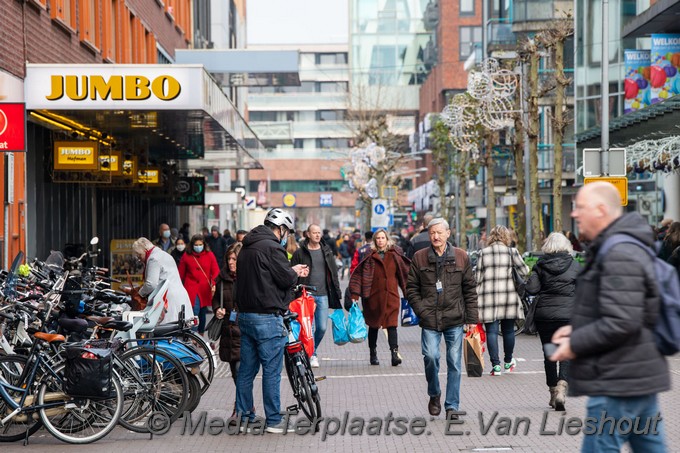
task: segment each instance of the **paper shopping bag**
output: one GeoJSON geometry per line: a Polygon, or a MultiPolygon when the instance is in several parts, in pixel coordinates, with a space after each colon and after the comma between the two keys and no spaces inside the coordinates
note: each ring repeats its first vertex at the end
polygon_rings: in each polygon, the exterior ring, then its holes
{"type": "Polygon", "coordinates": [[[470,377],[481,377],[483,374],[484,365],[483,350],[484,352],[482,334],[479,330],[479,326],[476,326],[473,330],[468,331],[464,339],[463,347],[464,357],[467,375],[470,377]]]}

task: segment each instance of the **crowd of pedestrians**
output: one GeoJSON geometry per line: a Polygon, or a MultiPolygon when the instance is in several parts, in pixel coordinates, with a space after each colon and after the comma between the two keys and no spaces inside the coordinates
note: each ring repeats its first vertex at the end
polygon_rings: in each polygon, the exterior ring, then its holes
{"type": "MultiPolygon", "coordinates": [[[[530,271],[516,248],[517,237],[511,229],[497,225],[479,239],[475,262],[452,242],[451,230],[445,219],[424,215],[419,232],[403,230],[391,236],[388,231],[332,233],[313,223],[298,237],[291,214],[279,209],[270,210],[263,224],[250,231],[238,230],[235,237],[214,227],[190,238],[188,223],[178,231],[163,223],[154,242],[141,237],[134,245],[136,255],[146,264],[145,283],[139,293],[147,296],[162,279],[171,279],[177,300],[199,318],[198,333],[204,334],[208,309],[224,321],[217,349],[221,360],[228,363],[237,390],[232,416],[254,419],[253,387],[255,376],[262,367],[263,408],[268,432],[285,432],[280,412],[280,379],[285,338],[282,316],[292,298],[291,287],[298,283],[314,286],[314,353],[310,359],[311,367],[320,367],[318,352],[328,328],[330,310],[343,310],[360,301],[368,331],[369,365],[380,365],[377,344],[380,329],[386,329],[392,367],[401,365],[403,358],[399,353],[398,336],[402,299],[406,300],[419,319],[428,413],[437,417],[442,411],[442,400],[447,419],[456,419],[461,406],[462,346],[466,330],[482,325],[486,334],[491,376],[497,377],[516,370],[514,323],[525,317],[526,301],[533,302],[530,312],[538,337],[535,347],[547,350],[544,365],[549,407],[564,412],[568,395],[588,395],[587,415],[597,420],[605,413],[615,417],[654,417],[659,411],[657,394],[671,388],[667,361],[654,345],[653,328],[660,301],[658,291],[650,290],[655,285],[652,260],[632,243],[619,244],[600,259],[596,253],[607,239],[616,234],[628,234],[657,252],[658,256],[680,270],[680,223],[666,220],[654,230],[636,213],[623,214],[618,193],[609,183],[594,183],[581,188],[572,215],[578,226],[579,238],[573,232],[553,232],[544,240],[539,258],[530,271]],[[443,337],[446,348],[446,386],[443,392],[439,381],[440,343],[443,337]],[[343,299],[340,281],[348,279],[348,289],[343,299]],[[585,253],[585,260],[575,260],[576,253],[585,253]]],[[[662,424],[658,435],[613,433],[609,436],[584,436],[583,451],[618,450],[627,441],[634,451],[665,451],[662,424]]],[[[175,310],[166,314],[166,320],[176,318],[175,310]]]]}

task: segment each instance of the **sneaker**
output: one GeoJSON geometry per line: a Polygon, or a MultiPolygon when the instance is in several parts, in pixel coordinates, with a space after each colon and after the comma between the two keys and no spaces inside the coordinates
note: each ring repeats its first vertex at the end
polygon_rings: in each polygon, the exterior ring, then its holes
{"type": "Polygon", "coordinates": [[[271,433],[277,434],[281,434],[286,432],[291,433],[295,432],[295,429],[291,426],[286,426],[286,422],[282,419],[277,425],[269,426],[266,427],[266,432],[271,433]]]}
{"type": "Polygon", "coordinates": [[[515,359],[513,358],[510,363],[506,363],[504,364],[504,368],[506,372],[511,372],[515,369],[516,365],[517,364],[515,359]]]}
{"type": "Polygon", "coordinates": [[[490,374],[492,375],[490,376],[500,376],[501,374],[501,366],[499,365],[495,365],[492,370],[490,374]]]}
{"type": "Polygon", "coordinates": [[[319,368],[319,361],[317,357],[318,356],[313,355],[310,359],[310,364],[312,368],[319,368]]]}

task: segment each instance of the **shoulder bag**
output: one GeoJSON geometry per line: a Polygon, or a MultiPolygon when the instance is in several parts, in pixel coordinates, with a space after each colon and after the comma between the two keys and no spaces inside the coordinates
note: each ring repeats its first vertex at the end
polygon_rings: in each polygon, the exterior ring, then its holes
{"type": "Polygon", "coordinates": [[[216,290],[216,286],[212,283],[203,269],[199,262],[195,256],[193,256],[194,259],[199,267],[199,268],[208,281],[211,291],[211,295],[214,296],[216,290]]]}
{"type": "MultiPolygon", "coordinates": [[[[221,337],[222,324],[225,318],[217,318],[216,313],[206,326],[206,330],[208,334],[208,338],[212,341],[216,341],[221,337]]],[[[220,304],[220,309],[224,309],[223,296],[223,282],[221,282],[220,304]]]]}

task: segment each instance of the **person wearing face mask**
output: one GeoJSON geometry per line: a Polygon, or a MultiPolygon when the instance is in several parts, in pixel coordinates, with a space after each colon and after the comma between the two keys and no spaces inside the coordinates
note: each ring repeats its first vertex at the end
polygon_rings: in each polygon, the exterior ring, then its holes
{"type": "Polygon", "coordinates": [[[159,286],[166,281],[169,281],[168,292],[168,304],[167,311],[161,315],[160,325],[177,321],[182,307],[184,307],[185,319],[191,318],[192,308],[188,294],[182,283],[177,267],[172,257],[163,251],[146,238],[142,237],[133,243],[132,248],[136,256],[145,264],[144,275],[144,285],[138,289],[140,296],[147,297],[159,286]]]}
{"type": "Polygon", "coordinates": [[[170,253],[172,248],[174,247],[175,243],[171,236],[172,236],[171,231],[169,225],[162,223],[159,228],[159,237],[152,243],[158,247],[165,252],[170,253]]]}
{"type": "Polygon", "coordinates": [[[180,236],[175,243],[175,247],[172,250],[170,254],[174,259],[178,267],[182,256],[184,255],[186,248],[186,244],[184,240],[180,236]]]}
{"type": "Polygon", "coordinates": [[[202,234],[192,236],[189,246],[189,250],[186,251],[180,260],[179,267],[179,274],[190,299],[193,303],[193,313],[199,317],[198,333],[203,336],[206,326],[206,315],[216,289],[215,284],[215,280],[219,273],[219,267],[214,255],[210,251],[202,234]]]}
{"type": "Polygon", "coordinates": [[[292,297],[291,289],[299,277],[308,277],[310,268],[302,264],[291,266],[284,248],[289,234],[293,229],[293,221],[289,213],[280,209],[272,209],[267,213],[263,225],[258,226],[247,234],[237,260],[238,277],[235,283],[234,296],[238,309],[238,323],[241,334],[240,366],[237,379],[236,413],[238,417],[252,422],[255,418],[253,396],[254,379],[262,367],[262,390],[267,432],[284,433],[291,430],[281,415],[280,386],[286,332],[282,316],[287,310],[292,297]]]}

